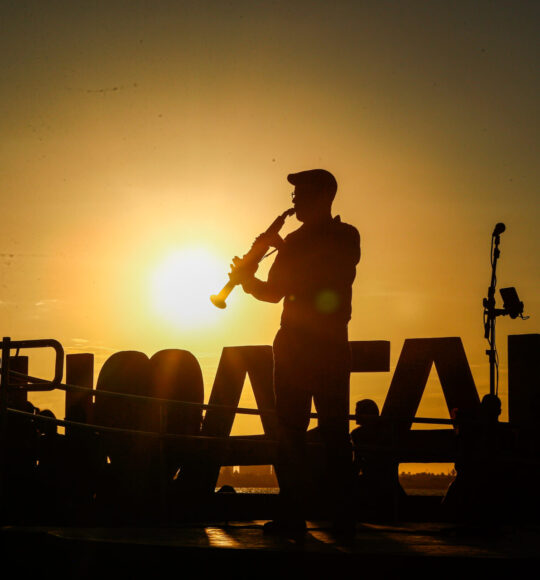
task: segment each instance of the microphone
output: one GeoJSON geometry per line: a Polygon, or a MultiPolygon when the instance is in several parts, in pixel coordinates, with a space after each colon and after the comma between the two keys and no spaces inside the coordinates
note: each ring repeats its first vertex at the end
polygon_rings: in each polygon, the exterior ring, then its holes
{"type": "Polygon", "coordinates": [[[500,222],[498,223],[497,223],[492,234],[493,237],[497,236],[501,234],[505,231],[506,227],[504,223],[500,222]]]}

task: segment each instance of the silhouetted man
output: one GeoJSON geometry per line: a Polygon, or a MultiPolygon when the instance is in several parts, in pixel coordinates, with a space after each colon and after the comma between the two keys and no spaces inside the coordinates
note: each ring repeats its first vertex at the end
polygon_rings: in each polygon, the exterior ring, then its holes
{"type": "Polygon", "coordinates": [[[279,250],[265,282],[255,278],[253,270],[247,272],[238,259],[232,269],[231,278],[241,282],[244,290],[259,300],[276,303],[284,299],[281,326],[274,340],[274,386],[279,427],[278,472],[283,511],[278,518],[265,526],[265,532],[283,533],[305,530],[303,500],[306,494],[305,438],[313,398],[319,417],[319,428],[326,450],[329,495],[334,501],[333,512],[336,531],[352,530],[355,522],[348,518],[346,510],[352,484],[352,466],[348,424],[350,356],[347,327],[351,316],[352,287],[360,254],[360,238],[357,230],[331,214],[331,206],[337,190],[337,182],[332,174],[321,168],[288,175],[287,180],[295,186],[292,196],[296,217],[303,225],[283,239],[277,234],[266,242],[279,250]]]}

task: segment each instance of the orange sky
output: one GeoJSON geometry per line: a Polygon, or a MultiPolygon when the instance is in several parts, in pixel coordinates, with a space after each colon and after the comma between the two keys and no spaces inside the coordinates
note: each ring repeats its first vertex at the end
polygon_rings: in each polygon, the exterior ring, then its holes
{"type": "MultiPolygon", "coordinates": [[[[516,285],[531,320],[499,320],[498,341],[501,357],[501,394],[506,413],[506,335],[539,332],[538,93],[538,2],[341,2],[334,7],[326,2],[72,2],[19,2],[1,5],[3,69],[1,155],[3,233],[0,255],[0,316],[3,334],[16,338],[57,338],[69,352],[95,352],[98,366],[115,350],[138,349],[150,354],[169,346],[191,350],[202,363],[208,396],[222,345],[270,344],[279,323],[280,305],[260,304],[236,291],[226,309],[204,325],[187,324],[181,312],[167,320],[156,308],[155,275],[171,255],[204,249],[221,271],[183,273],[182,283],[209,296],[225,282],[230,257],[246,252],[253,238],[290,205],[288,173],[315,167],[331,169],[340,184],[334,210],[361,231],[363,253],[354,289],[350,339],[391,339],[393,368],[406,337],[461,336],[481,395],[488,391],[488,369],[482,325],[482,301],[490,281],[489,246],[494,223],[504,221],[498,287],[516,285]]],[[[352,401],[369,396],[382,404],[392,374],[353,377],[352,401]]],[[[438,381],[433,376],[419,415],[446,416],[438,381]]],[[[42,394],[35,400],[62,414],[62,401],[42,394]]],[[[46,371],[44,356],[31,361],[32,372],[46,371]]],[[[256,424],[237,424],[236,432],[254,431],[256,424]]],[[[248,391],[242,404],[254,404],[248,391]]],[[[299,225],[292,219],[286,231],[299,225]]]]}

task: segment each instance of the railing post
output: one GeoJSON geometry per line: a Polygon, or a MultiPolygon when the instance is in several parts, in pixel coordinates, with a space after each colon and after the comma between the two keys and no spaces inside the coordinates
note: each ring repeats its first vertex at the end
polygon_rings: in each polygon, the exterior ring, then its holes
{"type": "Polygon", "coordinates": [[[9,378],[10,343],[10,337],[4,337],[2,341],[2,353],[1,357],[2,361],[1,372],[1,384],[0,401],[2,417],[4,423],[4,419],[7,414],[8,386],[9,378]]]}
{"type": "MultiPolygon", "coordinates": [[[[87,353],[79,353],[66,355],[66,383],[91,389],[93,389],[94,379],[94,355],[87,353]]],[[[65,394],[65,418],[69,420],[90,423],[94,423],[93,411],[94,407],[93,398],[93,393],[67,390],[65,394]]],[[[66,428],[66,434],[71,435],[72,428],[66,428]]]]}
{"type": "Polygon", "coordinates": [[[7,423],[8,417],[7,412],[9,373],[10,349],[10,338],[5,336],[2,340],[0,386],[0,408],[1,430],[0,453],[0,497],[3,504],[5,501],[5,476],[7,456],[7,423]]]}
{"type": "MultiPolygon", "coordinates": [[[[23,377],[13,374],[14,371],[23,375],[28,375],[28,356],[22,356],[16,355],[9,357],[9,387],[6,399],[6,403],[7,407],[23,410],[24,406],[28,399],[27,392],[28,381],[23,377]]],[[[13,350],[13,343],[11,341],[10,350],[13,350]]]]}
{"type": "Polygon", "coordinates": [[[160,517],[161,523],[165,522],[167,511],[167,475],[166,471],[164,441],[165,421],[163,403],[159,403],[159,467],[160,501],[160,517]]]}
{"type": "MultiPolygon", "coordinates": [[[[393,485],[393,499],[392,497],[393,504],[393,520],[396,521],[399,519],[399,507],[398,486],[393,485]]],[[[396,423],[392,421],[391,428],[391,432],[392,458],[394,459],[398,457],[397,448],[396,423]]],[[[396,467],[397,471],[397,481],[399,486],[399,459],[396,467]]]]}

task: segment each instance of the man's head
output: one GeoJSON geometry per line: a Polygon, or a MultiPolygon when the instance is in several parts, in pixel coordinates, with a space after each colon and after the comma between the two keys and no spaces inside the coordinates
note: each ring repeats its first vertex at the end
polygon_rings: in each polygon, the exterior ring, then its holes
{"type": "Polygon", "coordinates": [[[498,418],[501,413],[501,402],[498,396],[491,394],[487,394],[482,398],[481,405],[481,410],[483,415],[485,419],[493,421],[498,421],[498,418]]]}
{"type": "Polygon", "coordinates": [[[361,425],[373,423],[379,416],[379,409],[377,405],[373,400],[369,399],[362,399],[356,403],[355,414],[357,424],[361,425]]]}
{"type": "Polygon", "coordinates": [[[304,222],[317,221],[330,215],[331,206],[337,190],[337,182],[333,175],[329,172],[323,169],[314,169],[287,175],[288,181],[295,186],[293,201],[298,221],[304,222]]]}

